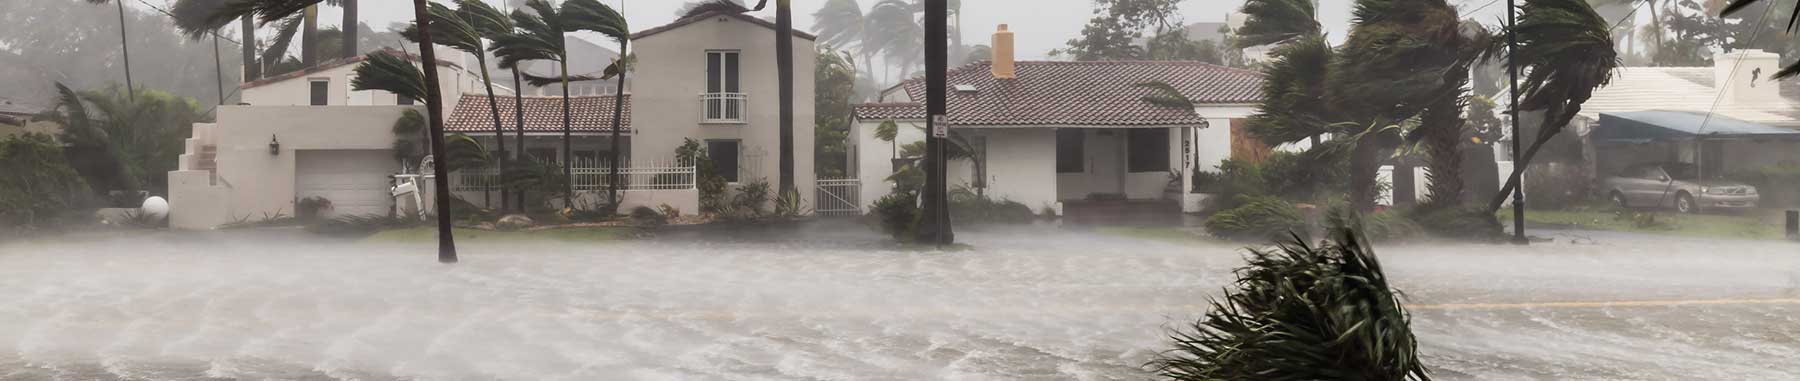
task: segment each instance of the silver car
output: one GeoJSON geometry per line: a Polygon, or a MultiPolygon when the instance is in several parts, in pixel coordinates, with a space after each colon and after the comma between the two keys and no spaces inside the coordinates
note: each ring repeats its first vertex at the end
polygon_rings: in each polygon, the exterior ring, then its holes
{"type": "Polygon", "coordinates": [[[1612,202],[1619,207],[1643,207],[1672,208],[1681,213],[1696,213],[1702,210],[1721,209],[1747,209],[1757,207],[1760,197],[1755,187],[1744,184],[1722,180],[1698,180],[1695,165],[1682,163],[1635,164],[1619,175],[1607,178],[1604,185],[1612,202]]]}

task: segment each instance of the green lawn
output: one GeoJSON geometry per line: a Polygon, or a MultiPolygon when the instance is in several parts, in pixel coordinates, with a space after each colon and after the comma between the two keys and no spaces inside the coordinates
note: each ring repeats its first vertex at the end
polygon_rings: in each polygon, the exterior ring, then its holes
{"type": "MultiPolygon", "coordinates": [[[[1780,224],[1764,222],[1755,212],[1741,215],[1721,214],[1680,214],[1669,212],[1637,210],[1635,219],[1628,212],[1624,217],[1618,211],[1599,209],[1576,209],[1572,210],[1528,210],[1525,215],[1529,230],[1532,226],[1553,228],[1558,227],[1695,237],[1766,240],[1771,239],[1783,239],[1785,235],[1780,224]],[[1653,217],[1655,224],[1641,224],[1638,219],[1644,219],[1646,214],[1653,217]]],[[[1510,225],[1513,217],[1512,208],[1503,208],[1497,215],[1502,223],[1510,225]]]]}
{"type": "MultiPolygon", "coordinates": [[[[487,242],[538,241],[547,240],[573,242],[602,242],[628,240],[635,237],[637,229],[618,227],[579,227],[516,232],[501,232],[458,228],[454,230],[455,237],[460,242],[487,242]]],[[[436,242],[436,227],[417,227],[384,231],[363,239],[368,242],[418,243],[425,242],[436,242]]]]}

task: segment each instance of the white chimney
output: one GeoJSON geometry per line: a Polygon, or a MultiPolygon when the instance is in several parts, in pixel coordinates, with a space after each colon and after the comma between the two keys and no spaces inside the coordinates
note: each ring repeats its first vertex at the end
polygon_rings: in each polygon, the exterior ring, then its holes
{"type": "Polygon", "coordinates": [[[1761,50],[1746,49],[1725,53],[1715,54],[1714,88],[1722,92],[1718,97],[1728,103],[1750,103],[1775,101],[1780,99],[1779,86],[1771,77],[1780,70],[1778,54],[1765,52],[1761,50]]]}

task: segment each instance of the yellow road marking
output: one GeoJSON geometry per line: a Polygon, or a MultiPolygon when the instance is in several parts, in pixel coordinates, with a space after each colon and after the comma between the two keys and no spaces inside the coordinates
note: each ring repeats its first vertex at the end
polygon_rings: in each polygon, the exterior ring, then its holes
{"type": "Polygon", "coordinates": [[[1507,309],[1568,308],[1650,307],[1695,306],[1742,305],[1800,305],[1800,299],[1788,298],[1776,298],[1774,299],[1724,299],[1615,301],[1555,302],[1515,303],[1461,303],[1408,305],[1408,309],[1419,310],[1507,309]]]}

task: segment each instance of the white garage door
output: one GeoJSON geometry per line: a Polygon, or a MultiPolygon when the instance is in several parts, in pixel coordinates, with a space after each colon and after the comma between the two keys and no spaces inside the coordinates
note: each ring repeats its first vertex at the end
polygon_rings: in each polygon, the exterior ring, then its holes
{"type": "Polygon", "coordinates": [[[347,215],[386,214],[392,204],[388,177],[398,170],[390,150],[307,150],[298,152],[296,167],[296,198],[322,197],[332,202],[333,214],[341,216],[347,215]]]}

